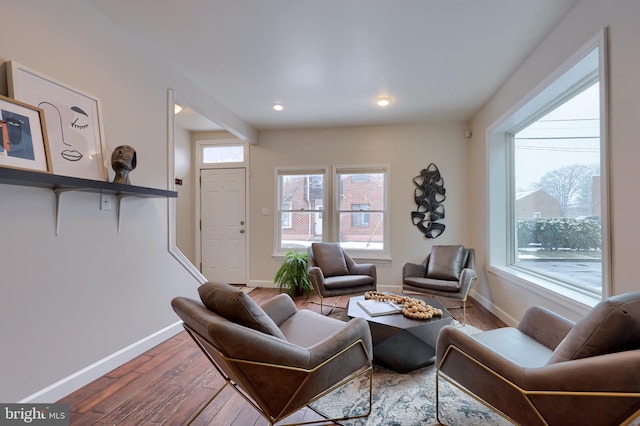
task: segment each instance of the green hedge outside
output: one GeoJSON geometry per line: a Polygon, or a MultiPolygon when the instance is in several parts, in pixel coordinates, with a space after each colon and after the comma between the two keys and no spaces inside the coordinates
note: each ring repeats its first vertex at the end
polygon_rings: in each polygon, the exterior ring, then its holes
{"type": "Polygon", "coordinates": [[[519,248],[526,248],[532,246],[530,244],[539,245],[546,250],[568,249],[575,250],[597,250],[601,249],[601,230],[600,225],[597,221],[589,220],[578,220],[571,218],[546,218],[542,219],[528,220],[520,219],[516,221],[517,229],[517,239],[519,248]]]}

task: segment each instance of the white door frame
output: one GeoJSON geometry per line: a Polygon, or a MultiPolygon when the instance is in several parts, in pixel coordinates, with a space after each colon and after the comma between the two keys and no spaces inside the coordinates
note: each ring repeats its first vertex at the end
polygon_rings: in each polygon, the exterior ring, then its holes
{"type": "Polygon", "coordinates": [[[250,281],[249,270],[250,258],[249,260],[250,246],[250,216],[248,213],[250,210],[249,201],[249,153],[248,144],[238,139],[213,139],[211,140],[198,140],[195,144],[195,164],[196,164],[194,176],[195,200],[195,229],[196,259],[198,271],[202,271],[202,251],[201,246],[202,242],[200,225],[201,221],[201,192],[200,178],[202,169],[216,169],[243,168],[245,171],[245,210],[247,213],[245,217],[245,233],[246,237],[245,252],[245,273],[247,284],[248,285],[250,281]],[[205,164],[202,157],[203,148],[212,145],[231,145],[244,147],[244,162],[205,164]]]}

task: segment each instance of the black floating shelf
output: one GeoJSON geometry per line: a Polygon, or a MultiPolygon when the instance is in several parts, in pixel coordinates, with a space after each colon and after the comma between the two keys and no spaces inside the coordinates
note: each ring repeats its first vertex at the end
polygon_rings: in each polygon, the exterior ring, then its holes
{"type": "Polygon", "coordinates": [[[41,172],[9,168],[0,167],[0,184],[6,184],[46,188],[54,190],[73,190],[102,193],[111,194],[118,196],[155,197],[168,197],[175,198],[179,194],[175,191],[106,182],[87,179],[64,176],[41,172]]]}

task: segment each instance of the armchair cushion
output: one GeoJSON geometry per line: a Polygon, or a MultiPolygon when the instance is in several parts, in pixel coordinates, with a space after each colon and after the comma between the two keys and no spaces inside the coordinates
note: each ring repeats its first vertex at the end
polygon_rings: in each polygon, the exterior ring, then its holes
{"type": "Polygon", "coordinates": [[[459,280],[461,271],[465,261],[465,251],[463,245],[451,245],[449,246],[436,246],[432,247],[430,258],[427,266],[426,273],[427,278],[443,280],[459,280]]]}
{"type": "Polygon", "coordinates": [[[322,271],[325,277],[329,277],[343,275],[348,275],[349,271],[342,249],[338,243],[332,243],[334,244],[327,243],[317,244],[313,243],[312,246],[313,254],[317,265],[322,271]]]}
{"type": "Polygon", "coordinates": [[[285,337],[276,324],[264,311],[261,307],[257,304],[246,294],[239,289],[228,284],[215,282],[209,282],[200,286],[198,289],[199,294],[204,305],[210,310],[230,321],[261,332],[286,340],[285,337]]]}
{"type": "Polygon", "coordinates": [[[610,298],[601,302],[586,316],[576,324],[558,346],[549,360],[549,364],[565,361],[625,351],[635,349],[640,349],[640,321],[640,292],[632,292],[610,298]]]}

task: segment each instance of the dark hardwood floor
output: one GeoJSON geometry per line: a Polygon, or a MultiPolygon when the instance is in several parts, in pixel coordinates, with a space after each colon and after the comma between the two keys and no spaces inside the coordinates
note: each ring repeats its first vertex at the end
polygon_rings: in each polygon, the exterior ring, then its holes
{"type": "MultiPolygon", "coordinates": [[[[222,387],[225,383],[186,332],[182,332],[59,401],[70,405],[71,425],[183,425],[198,408],[222,387]]],[[[268,425],[267,421],[262,417],[240,396],[227,385],[215,399],[195,420],[193,425],[268,425]]],[[[476,302],[473,307],[467,309],[467,323],[482,330],[487,330],[506,326],[502,322],[476,302]]],[[[321,419],[316,413],[305,407],[285,420],[290,423],[321,419]]],[[[249,295],[260,304],[278,293],[278,289],[255,289],[249,295]]],[[[303,296],[295,299],[298,309],[305,308],[319,312],[320,305],[309,303],[303,296]]],[[[445,307],[457,305],[455,301],[437,298],[445,307]]],[[[457,309],[450,311],[454,317],[461,320],[462,310],[457,309]]],[[[338,306],[346,306],[349,297],[341,297],[338,306]]],[[[337,309],[330,315],[340,317],[341,310],[337,309]]],[[[333,303],[334,298],[324,300],[333,303]]],[[[315,296],[309,300],[317,301],[315,296]]]]}

